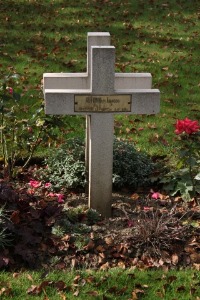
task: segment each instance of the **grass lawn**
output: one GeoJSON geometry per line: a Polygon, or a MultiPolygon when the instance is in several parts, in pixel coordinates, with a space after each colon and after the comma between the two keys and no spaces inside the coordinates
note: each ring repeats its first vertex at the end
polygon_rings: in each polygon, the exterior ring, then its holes
{"type": "Polygon", "coordinates": [[[174,299],[185,300],[198,300],[200,295],[200,277],[199,272],[192,270],[187,270],[176,272],[172,271],[165,273],[158,271],[139,271],[114,269],[107,272],[101,271],[96,272],[92,271],[64,272],[54,271],[48,274],[40,272],[26,272],[9,274],[11,273],[0,273],[0,291],[1,299],[13,299],[17,300],[34,299],[48,300],[73,299],[97,299],[101,300],[110,299],[121,299],[125,300],[142,299],[147,300],[161,299],[170,300],[174,299]]]}
{"type": "MultiPolygon", "coordinates": [[[[164,1],[160,0],[154,1],[122,1],[118,0],[112,1],[86,1],[80,0],[73,4],[69,1],[58,0],[54,1],[45,0],[41,1],[7,0],[1,6],[0,14],[1,18],[0,39],[1,43],[0,54],[0,60],[1,74],[7,75],[15,72],[21,74],[24,93],[21,104],[29,104],[43,98],[41,90],[41,80],[44,72],[86,72],[86,40],[87,32],[102,31],[110,32],[112,43],[116,48],[116,72],[151,72],[153,77],[153,87],[161,90],[161,112],[156,116],[115,116],[115,135],[131,140],[136,144],[137,148],[146,151],[152,155],[164,155],[173,156],[173,150],[176,146],[173,125],[177,118],[183,118],[200,119],[200,112],[199,90],[200,86],[199,51],[198,39],[200,30],[199,13],[199,1],[176,0],[164,1]]],[[[84,134],[84,118],[66,117],[66,120],[70,120],[70,135],[84,134]]],[[[24,115],[29,116],[27,110],[24,115]]]]}
{"type": "MultiPolygon", "coordinates": [[[[200,14],[199,0],[190,1],[186,0],[133,0],[81,0],[77,1],[61,0],[0,0],[1,4],[0,11],[1,24],[0,31],[0,81],[5,76],[16,73],[20,74],[23,91],[21,103],[23,117],[27,119],[35,112],[28,107],[39,101],[43,103],[43,96],[41,88],[41,80],[44,72],[86,72],[86,44],[87,32],[110,32],[112,43],[116,48],[116,72],[150,72],[153,77],[153,87],[161,90],[161,110],[157,116],[125,115],[115,117],[115,135],[133,142],[137,148],[152,155],[173,158],[177,146],[173,125],[177,119],[189,118],[200,121],[200,104],[199,95],[200,83],[199,50],[200,14]]],[[[41,272],[0,273],[0,299],[40,299],[44,300],[71,299],[117,299],[132,300],[130,299],[200,300],[200,273],[194,270],[170,271],[166,273],[162,271],[111,270],[105,271],[81,271],[65,272],[53,271],[46,275],[41,272]]],[[[84,134],[85,118],[68,116],[64,119],[66,124],[65,133],[57,132],[58,137],[65,138],[84,134]]],[[[41,150],[43,156],[47,148],[41,150]]]]}

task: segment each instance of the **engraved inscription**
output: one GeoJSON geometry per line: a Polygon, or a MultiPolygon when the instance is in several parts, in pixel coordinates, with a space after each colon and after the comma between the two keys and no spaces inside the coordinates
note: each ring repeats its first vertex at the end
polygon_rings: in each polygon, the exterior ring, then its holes
{"type": "Polygon", "coordinates": [[[75,95],[74,107],[74,111],[77,112],[130,112],[131,110],[131,95],[75,95]]]}

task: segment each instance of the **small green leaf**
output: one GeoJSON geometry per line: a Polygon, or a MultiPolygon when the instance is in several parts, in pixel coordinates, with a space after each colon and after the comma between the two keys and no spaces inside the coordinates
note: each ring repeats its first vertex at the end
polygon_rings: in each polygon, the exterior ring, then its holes
{"type": "Polygon", "coordinates": [[[38,119],[36,122],[36,126],[38,126],[39,127],[44,125],[45,121],[46,120],[38,119]]]}

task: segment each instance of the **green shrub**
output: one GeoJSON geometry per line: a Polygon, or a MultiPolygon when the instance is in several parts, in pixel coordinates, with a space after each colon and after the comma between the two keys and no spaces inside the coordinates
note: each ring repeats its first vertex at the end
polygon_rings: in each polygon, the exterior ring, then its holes
{"type": "MultiPolygon", "coordinates": [[[[40,179],[51,182],[53,189],[59,190],[63,188],[63,187],[68,188],[84,187],[86,183],[85,154],[85,148],[83,140],[77,138],[73,139],[70,139],[64,144],[60,146],[60,148],[52,150],[49,156],[45,161],[46,168],[38,170],[40,179]]],[[[122,141],[116,139],[114,140],[113,161],[113,184],[114,188],[121,188],[125,186],[129,186],[133,188],[147,184],[150,180],[149,179],[154,167],[154,165],[150,158],[145,154],[137,151],[131,143],[122,141]]]]}
{"type": "Polygon", "coordinates": [[[22,77],[16,74],[6,76],[0,73],[0,157],[4,167],[4,175],[11,178],[15,177],[17,172],[16,166],[20,160],[23,167],[26,167],[40,146],[44,147],[48,144],[56,141],[57,135],[58,137],[57,131],[64,126],[63,120],[57,116],[46,116],[44,113],[44,108],[42,103],[42,99],[35,99],[35,104],[23,105],[25,97],[24,94],[25,94],[22,77]],[[31,117],[27,117],[27,111],[31,112],[31,117]]]}
{"type": "Polygon", "coordinates": [[[85,151],[83,141],[80,139],[76,138],[74,139],[70,139],[64,144],[63,144],[58,148],[51,151],[49,155],[45,160],[46,167],[44,169],[40,169],[37,173],[42,180],[47,181],[51,183],[54,190],[59,190],[63,188],[63,187],[68,188],[84,187],[86,183],[85,174],[85,151]]]}
{"type": "Polygon", "coordinates": [[[150,181],[150,176],[154,168],[154,165],[150,158],[145,154],[140,152],[135,149],[132,143],[121,141],[116,139],[114,140],[113,163],[113,184],[115,188],[120,188],[124,186],[129,186],[135,188],[139,186],[143,186],[150,181]]]}

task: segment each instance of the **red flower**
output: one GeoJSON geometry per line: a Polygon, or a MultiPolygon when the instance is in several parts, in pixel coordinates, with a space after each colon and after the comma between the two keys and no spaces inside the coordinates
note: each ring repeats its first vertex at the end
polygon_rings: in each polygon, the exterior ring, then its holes
{"type": "Polygon", "coordinates": [[[176,127],[175,133],[178,135],[184,132],[190,135],[191,134],[197,132],[200,128],[199,123],[198,125],[198,121],[193,121],[187,118],[183,119],[185,120],[177,120],[176,124],[175,125],[175,129],[176,127]]]}

